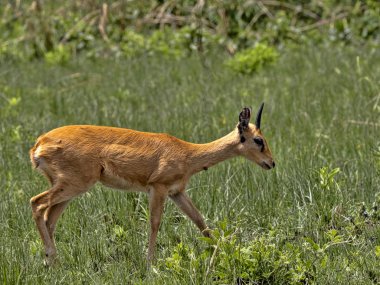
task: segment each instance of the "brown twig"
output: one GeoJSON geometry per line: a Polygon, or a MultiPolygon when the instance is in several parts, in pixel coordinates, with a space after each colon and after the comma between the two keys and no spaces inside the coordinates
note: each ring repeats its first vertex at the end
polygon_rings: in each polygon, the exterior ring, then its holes
{"type": "Polygon", "coordinates": [[[166,14],[159,18],[155,17],[151,15],[148,16],[148,15],[144,17],[141,21],[142,24],[160,24],[160,26],[163,24],[173,24],[182,25],[190,22],[189,19],[189,17],[183,16],[178,16],[170,14],[166,14]]]}
{"type": "Polygon", "coordinates": [[[264,3],[259,1],[258,3],[257,3],[261,10],[271,19],[275,18],[274,17],[273,15],[269,10],[264,4],[264,3]]]}
{"type": "Polygon", "coordinates": [[[287,8],[287,9],[302,13],[303,14],[311,18],[316,19],[320,19],[320,16],[317,14],[309,10],[304,9],[301,5],[297,5],[297,6],[284,2],[286,1],[282,2],[273,0],[262,0],[261,3],[263,3],[268,6],[277,7],[287,8]]]}
{"type": "MultiPolygon", "coordinates": [[[[201,55],[203,51],[203,43],[202,24],[202,20],[203,10],[205,6],[205,0],[198,0],[196,4],[193,8],[192,11],[192,15],[194,18],[195,19],[197,32],[196,35],[197,49],[200,54],[201,55]]],[[[203,65],[204,63],[204,61],[201,56],[202,62],[203,65]]]]}
{"type": "Polygon", "coordinates": [[[158,13],[156,17],[159,21],[160,25],[160,28],[163,28],[163,22],[161,20],[165,15],[169,14],[171,14],[166,12],[170,7],[172,3],[170,2],[172,1],[168,1],[162,5],[159,9],[158,13]]]}
{"type": "Polygon", "coordinates": [[[265,15],[265,12],[263,11],[260,12],[255,14],[254,17],[252,17],[251,21],[247,24],[246,29],[247,30],[251,29],[254,24],[258,21],[261,16],[265,15]]]}
{"type": "Polygon", "coordinates": [[[219,8],[217,11],[218,14],[221,20],[219,25],[217,27],[218,32],[223,35],[227,35],[227,33],[229,25],[228,19],[226,15],[226,12],[224,8],[219,8]]]}
{"type": "Polygon", "coordinates": [[[108,7],[107,3],[103,3],[101,10],[101,13],[98,28],[100,33],[102,37],[105,42],[109,42],[109,39],[106,32],[106,27],[108,16],[108,7]]]}
{"type": "Polygon", "coordinates": [[[91,20],[94,16],[98,15],[98,10],[95,10],[86,15],[77,22],[76,23],[64,36],[60,42],[60,44],[62,44],[66,42],[74,32],[77,28],[79,26],[83,23],[85,23],[91,20]]]}
{"type": "Polygon", "coordinates": [[[348,13],[344,13],[334,17],[333,17],[329,19],[323,19],[315,23],[303,27],[297,28],[296,29],[301,32],[305,32],[313,29],[318,28],[322,26],[330,24],[338,20],[340,20],[346,18],[348,15],[348,13]]]}

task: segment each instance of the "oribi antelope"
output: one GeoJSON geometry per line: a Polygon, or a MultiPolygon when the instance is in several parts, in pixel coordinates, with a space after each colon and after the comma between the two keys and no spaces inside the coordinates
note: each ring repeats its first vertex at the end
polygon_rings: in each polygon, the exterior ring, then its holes
{"type": "Polygon", "coordinates": [[[111,127],[84,125],[63,126],[52,130],[38,138],[36,143],[30,151],[30,158],[34,167],[43,173],[52,185],[50,189],[33,197],[30,201],[34,218],[45,249],[45,265],[52,265],[57,257],[54,239],[54,231],[58,219],[70,201],[75,197],[86,192],[98,181],[105,185],[113,188],[146,192],[149,196],[150,226],[150,232],[147,258],[149,263],[153,260],[156,239],[165,202],[168,197],[177,205],[182,212],[190,218],[205,236],[211,236],[202,216],[193,204],[185,189],[190,177],[194,174],[225,160],[237,156],[243,156],[267,170],[275,166],[270,149],[260,129],[261,116],[263,108],[262,103],[257,114],[255,124],[249,123],[251,115],[251,108],[243,108],[239,116],[239,123],[233,131],[225,136],[209,143],[201,144],[190,143],[166,134],[142,132],[128,129],[111,127]]]}

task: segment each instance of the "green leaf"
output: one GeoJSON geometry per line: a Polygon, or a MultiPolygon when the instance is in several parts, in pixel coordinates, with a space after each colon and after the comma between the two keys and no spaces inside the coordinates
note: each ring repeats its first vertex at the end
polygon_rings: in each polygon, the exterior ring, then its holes
{"type": "Polygon", "coordinates": [[[209,244],[209,245],[213,245],[216,244],[216,241],[213,239],[209,237],[199,237],[199,239],[209,244]]]}
{"type": "Polygon", "coordinates": [[[320,250],[320,246],[316,243],[309,237],[305,237],[304,239],[310,244],[315,251],[316,251],[320,250]]]}
{"type": "Polygon", "coordinates": [[[380,257],[380,246],[376,246],[375,249],[375,253],[377,257],[380,257]]]}

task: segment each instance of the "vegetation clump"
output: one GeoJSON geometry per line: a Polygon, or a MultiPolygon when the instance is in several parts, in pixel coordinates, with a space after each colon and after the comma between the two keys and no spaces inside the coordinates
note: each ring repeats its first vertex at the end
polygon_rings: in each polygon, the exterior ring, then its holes
{"type": "Polygon", "coordinates": [[[181,58],[194,51],[204,53],[211,50],[222,49],[232,54],[245,49],[249,49],[258,43],[265,42],[269,45],[283,47],[290,44],[319,44],[328,43],[348,45],[360,45],[366,42],[378,45],[380,40],[380,24],[378,20],[380,5],[378,1],[373,0],[352,2],[343,4],[339,1],[311,1],[302,3],[293,0],[288,2],[262,0],[258,1],[243,0],[239,1],[161,1],[155,0],[143,1],[116,1],[110,4],[100,3],[96,0],[53,2],[37,0],[35,1],[11,1],[0,7],[0,58],[11,58],[19,60],[39,58],[44,58],[51,62],[64,62],[66,57],[58,58],[62,47],[74,56],[83,53],[91,57],[130,56],[161,53],[177,58],[181,58]]]}
{"type": "Polygon", "coordinates": [[[232,59],[228,60],[226,64],[235,71],[246,74],[251,74],[259,70],[265,66],[276,61],[279,55],[277,51],[272,47],[270,47],[265,44],[258,44],[253,48],[247,49],[237,52],[232,59]]]}

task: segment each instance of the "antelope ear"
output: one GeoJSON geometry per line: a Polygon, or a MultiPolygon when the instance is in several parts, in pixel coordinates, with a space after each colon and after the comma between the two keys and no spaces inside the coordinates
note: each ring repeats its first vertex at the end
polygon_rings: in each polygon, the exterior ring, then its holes
{"type": "Polygon", "coordinates": [[[245,106],[239,115],[239,126],[241,126],[243,130],[247,129],[248,128],[251,115],[251,108],[246,107],[245,106]]]}
{"type": "Polygon", "coordinates": [[[243,131],[247,130],[249,126],[249,123],[251,115],[251,109],[245,106],[239,115],[239,123],[238,125],[239,133],[241,136],[241,141],[244,142],[245,140],[245,139],[242,135],[243,131]]]}

